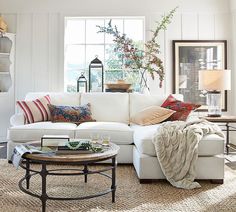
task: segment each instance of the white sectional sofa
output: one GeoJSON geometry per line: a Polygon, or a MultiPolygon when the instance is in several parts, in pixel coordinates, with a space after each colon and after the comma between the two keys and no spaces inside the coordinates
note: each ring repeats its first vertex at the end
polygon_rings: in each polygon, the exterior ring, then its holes
{"type": "MultiPolygon", "coordinates": [[[[120,146],[120,151],[118,157],[118,163],[124,163],[133,164],[141,183],[146,181],[156,179],[164,179],[165,177],[162,172],[157,158],[152,140],[153,135],[158,130],[159,124],[146,126],[133,125],[129,123],[130,117],[136,113],[149,106],[156,105],[160,105],[166,99],[166,95],[155,96],[131,93],[87,93],[83,94],[77,93],[27,93],[25,100],[31,100],[49,94],[51,98],[51,103],[57,105],[66,105],[75,106],[82,105],[87,103],[91,103],[92,116],[97,122],[91,122],[83,123],[78,126],[72,123],[63,123],[41,122],[24,125],[23,115],[19,113],[14,115],[11,119],[11,126],[8,131],[8,160],[10,160],[14,147],[19,144],[26,143],[34,143],[39,141],[42,136],[46,134],[61,135],[68,135],[72,138],[90,138],[91,134],[96,133],[103,135],[109,134],[112,142],[120,146]]],[[[197,178],[214,180],[215,182],[222,183],[224,178],[224,160],[223,156],[224,150],[224,140],[216,135],[206,135],[199,144],[199,157],[197,163],[197,178]]],[[[182,95],[175,95],[176,98],[182,100],[182,95]]]]}

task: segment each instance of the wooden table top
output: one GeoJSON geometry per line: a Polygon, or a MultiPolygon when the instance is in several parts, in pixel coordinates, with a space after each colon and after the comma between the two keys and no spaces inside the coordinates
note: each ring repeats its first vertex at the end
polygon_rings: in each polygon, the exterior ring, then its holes
{"type": "Polygon", "coordinates": [[[107,150],[103,151],[105,152],[100,153],[82,154],[84,153],[78,154],[58,154],[54,153],[36,154],[28,154],[24,155],[24,158],[29,159],[31,159],[35,161],[56,162],[60,163],[61,162],[69,162],[67,163],[76,162],[86,162],[100,160],[104,160],[112,157],[118,154],[120,147],[115,144],[111,143],[107,150]]]}
{"type": "Polygon", "coordinates": [[[210,117],[206,116],[204,117],[200,117],[208,121],[213,122],[220,122],[218,123],[225,122],[232,123],[236,123],[236,116],[228,116],[214,117],[210,117]]]}

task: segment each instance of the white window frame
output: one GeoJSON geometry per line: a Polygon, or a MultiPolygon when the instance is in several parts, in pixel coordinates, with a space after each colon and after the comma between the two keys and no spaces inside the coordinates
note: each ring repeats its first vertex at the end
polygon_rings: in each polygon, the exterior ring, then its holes
{"type": "MultiPolygon", "coordinates": [[[[68,20],[78,19],[86,21],[85,22],[85,39],[84,43],[67,44],[70,45],[83,45],[85,46],[85,50],[84,55],[85,53],[84,63],[85,67],[81,69],[77,69],[75,70],[82,71],[83,71],[89,68],[87,67],[86,66],[86,60],[87,62],[86,55],[86,50],[88,45],[104,46],[104,53],[103,57],[104,59],[103,63],[104,67],[104,75],[106,71],[105,62],[106,56],[105,58],[106,50],[106,46],[112,44],[110,43],[106,43],[105,34],[104,32],[103,35],[103,43],[87,43],[86,38],[86,28],[87,20],[104,20],[104,27],[105,25],[105,21],[108,20],[113,19],[111,20],[122,19],[123,21],[123,33],[125,30],[125,20],[142,20],[143,24],[143,30],[142,28],[143,33],[143,37],[142,39],[144,43],[145,41],[145,36],[146,38],[145,31],[145,17],[143,16],[114,16],[90,17],[92,16],[86,17],[87,16],[83,17],[75,16],[71,17],[67,16],[64,19],[65,24],[64,25],[64,33],[65,35],[66,25],[68,20]]],[[[67,90],[67,86],[65,76],[66,78],[66,71],[65,62],[64,65],[64,89],[65,93],[67,90]]],[[[65,60],[65,54],[67,46],[66,42],[65,41],[65,36],[64,38],[64,62],[65,60]]],[[[108,69],[111,70],[113,69],[108,69]]],[[[120,69],[115,69],[118,70],[120,69]]]]}

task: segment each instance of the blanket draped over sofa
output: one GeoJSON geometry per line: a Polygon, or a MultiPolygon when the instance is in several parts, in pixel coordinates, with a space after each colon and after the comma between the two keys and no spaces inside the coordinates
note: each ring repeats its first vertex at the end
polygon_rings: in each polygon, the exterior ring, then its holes
{"type": "Polygon", "coordinates": [[[199,188],[200,184],[194,181],[196,176],[195,167],[198,156],[198,146],[199,142],[205,135],[210,134],[216,134],[224,138],[224,135],[221,130],[218,126],[205,120],[195,120],[197,121],[189,122],[178,121],[170,122],[166,122],[162,124],[153,138],[153,141],[158,159],[163,172],[169,182],[174,186],[180,188],[188,189],[199,188]]]}

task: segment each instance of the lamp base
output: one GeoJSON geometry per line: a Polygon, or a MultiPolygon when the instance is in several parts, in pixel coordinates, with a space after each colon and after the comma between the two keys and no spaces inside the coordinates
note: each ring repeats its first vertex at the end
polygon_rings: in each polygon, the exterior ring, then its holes
{"type": "Polygon", "coordinates": [[[211,91],[207,93],[207,98],[208,112],[208,116],[211,117],[220,117],[222,115],[221,106],[221,92],[219,91],[211,91]]]}

